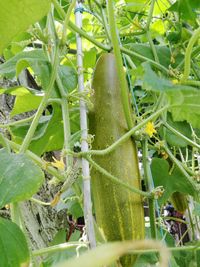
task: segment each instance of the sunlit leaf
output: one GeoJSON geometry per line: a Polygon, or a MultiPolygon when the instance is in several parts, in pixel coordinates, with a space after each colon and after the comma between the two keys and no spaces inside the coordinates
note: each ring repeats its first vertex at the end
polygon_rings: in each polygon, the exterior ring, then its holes
{"type": "Polygon", "coordinates": [[[39,1],[41,0],[19,0],[21,1],[15,0],[2,0],[0,3],[0,36],[1,40],[0,45],[0,53],[1,55],[3,50],[12,40],[12,39],[22,32],[23,32],[32,24],[40,20],[44,16],[46,15],[49,10],[51,1],[47,0],[39,1]]]}

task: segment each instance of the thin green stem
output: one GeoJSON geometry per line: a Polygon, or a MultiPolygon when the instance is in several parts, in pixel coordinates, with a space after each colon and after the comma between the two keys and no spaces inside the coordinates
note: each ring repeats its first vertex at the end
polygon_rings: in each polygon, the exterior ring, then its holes
{"type": "Polygon", "coordinates": [[[72,0],[72,1],[67,11],[63,25],[63,31],[62,33],[61,44],[65,45],[64,44],[66,43],[67,37],[67,28],[69,23],[70,17],[74,7],[75,7],[76,1],[77,0],[72,0]]]}
{"type": "MultiPolygon", "coordinates": [[[[66,150],[70,149],[71,130],[70,123],[69,112],[68,101],[65,96],[66,96],[65,89],[64,91],[63,85],[58,75],[57,76],[56,80],[58,85],[58,87],[61,95],[61,99],[62,115],[63,119],[64,137],[64,150],[66,150]]],[[[72,165],[72,160],[73,160],[71,156],[69,154],[66,158],[66,163],[67,167],[73,166],[72,165]]]]}
{"type": "Polygon", "coordinates": [[[154,7],[156,0],[152,0],[151,3],[148,16],[146,25],[145,29],[146,27],[146,31],[149,31],[150,26],[152,19],[152,18],[154,7]]]}
{"type": "Polygon", "coordinates": [[[200,145],[188,138],[184,135],[171,126],[166,122],[164,122],[163,125],[172,132],[179,137],[180,137],[187,142],[188,142],[188,144],[199,149],[200,149],[200,145]]]}
{"type": "Polygon", "coordinates": [[[8,140],[6,139],[2,133],[0,133],[0,144],[4,147],[6,148],[7,152],[11,152],[11,150],[8,140]]]}
{"type": "Polygon", "coordinates": [[[111,41],[109,30],[107,18],[105,12],[105,8],[101,7],[100,10],[102,18],[103,25],[105,30],[106,36],[110,42],[110,39],[111,41]]]}
{"type": "Polygon", "coordinates": [[[136,132],[146,125],[149,121],[153,121],[154,120],[161,114],[170,107],[168,106],[166,106],[158,110],[153,114],[146,119],[145,119],[140,123],[130,130],[115,142],[111,145],[105,149],[101,150],[91,150],[87,152],[82,152],[78,153],[79,156],[90,155],[96,155],[103,156],[110,153],[127,140],[136,132]]]}
{"type": "Polygon", "coordinates": [[[49,98],[52,92],[54,83],[56,78],[58,63],[59,65],[59,50],[57,46],[56,48],[52,70],[50,81],[48,86],[45,92],[45,94],[40,104],[32,122],[26,135],[22,144],[19,152],[22,153],[23,153],[27,150],[33,136],[38,125],[39,120],[47,104],[49,98]]]}
{"type": "Polygon", "coordinates": [[[190,39],[190,40],[186,49],[185,58],[184,71],[183,76],[181,80],[181,82],[185,82],[188,78],[190,73],[190,69],[191,59],[192,49],[194,45],[198,39],[200,34],[200,26],[198,29],[194,31],[194,33],[190,39]]]}
{"type": "Polygon", "coordinates": [[[184,85],[188,85],[200,87],[200,81],[194,80],[181,80],[181,82],[180,83],[184,85]]]}
{"type": "Polygon", "coordinates": [[[6,124],[0,124],[0,128],[7,128],[11,126],[14,126],[26,123],[32,120],[33,120],[33,119],[35,115],[35,114],[27,118],[16,121],[10,122],[6,124]]]}
{"type": "Polygon", "coordinates": [[[12,221],[18,225],[20,227],[22,227],[21,222],[21,218],[19,210],[19,204],[17,203],[11,203],[10,205],[11,217],[12,221]]]}
{"type": "Polygon", "coordinates": [[[187,208],[190,224],[190,225],[192,233],[192,239],[195,240],[195,230],[193,220],[191,211],[188,202],[187,204],[187,208]]]}
{"type": "MultiPolygon", "coordinates": [[[[73,22],[69,21],[68,24],[68,28],[73,31],[79,34],[89,41],[94,44],[98,47],[102,49],[102,50],[109,51],[111,50],[111,47],[103,44],[97,41],[91,36],[89,35],[84,31],[76,26],[73,22]]],[[[63,20],[65,17],[65,13],[61,6],[60,5],[57,0],[52,0],[52,2],[58,13],[63,20]]]]}
{"type": "Polygon", "coordinates": [[[126,75],[123,66],[123,61],[121,55],[120,49],[117,32],[117,28],[116,26],[114,13],[113,2],[112,0],[108,0],[107,2],[108,12],[108,18],[110,29],[111,42],[112,42],[114,53],[116,61],[116,66],[117,72],[119,79],[121,91],[121,99],[125,116],[128,127],[130,130],[133,126],[133,120],[131,115],[129,99],[128,94],[128,86],[126,78],[126,75]]]}
{"type": "Polygon", "coordinates": [[[152,39],[150,31],[147,31],[147,36],[149,43],[150,46],[155,60],[155,62],[159,64],[159,60],[157,52],[154,44],[152,39]]]}
{"type": "Polygon", "coordinates": [[[168,155],[170,159],[171,159],[178,168],[187,179],[187,180],[193,188],[197,195],[198,188],[197,186],[188,173],[183,166],[176,157],[172,154],[171,150],[170,150],[165,142],[164,142],[162,146],[168,155]]]}
{"type": "Polygon", "coordinates": [[[88,156],[84,157],[88,160],[91,165],[92,166],[96,169],[101,173],[104,175],[114,183],[120,185],[125,188],[129,190],[134,193],[138,194],[147,198],[151,198],[153,197],[152,193],[146,192],[143,191],[138,189],[131,186],[126,183],[123,182],[113,175],[111,174],[106,170],[99,165],[88,156]]]}
{"type": "Polygon", "coordinates": [[[177,77],[174,74],[169,72],[169,70],[160,64],[144,56],[139,54],[139,53],[132,51],[123,47],[120,47],[120,48],[122,52],[123,53],[133,57],[135,57],[141,60],[141,61],[145,61],[149,62],[153,66],[159,70],[167,74],[168,75],[172,75],[170,76],[177,77]]]}
{"type": "MultiPolygon", "coordinates": [[[[148,154],[148,143],[147,139],[146,139],[142,141],[142,158],[144,174],[144,178],[146,183],[146,186],[148,191],[152,191],[154,189],[152,185],[152,178],[151,171],[149,163],[148,154]]],[[[156,239],[156,227],[155,208],[155,201],[156,200],[148,198],[149,208],[149,213],[150,221],[151,237],[152,239],[156,239]]]]}
{"type": "Polygon", "coordinates": [[[62,243],[58,245],[48,247],[33,251],[32,254],[35,258],[35,256],[40,256],[44,254],[50,253],[54,253],[60,251],[65,251],[65,250],[81,246],[79,247],[85,246],[83,247],[88,247],[88,243],[86,242],[72,242],[68,243],[62,243]]]}
{"type": "Polygon", "coordinates": [[[46,206],[50,206],[52,204],[49,202],[44,202],[38,199],[32,197],[31,199],[30,197],[30,201],[34,202],[40,205],[46,206]]]}

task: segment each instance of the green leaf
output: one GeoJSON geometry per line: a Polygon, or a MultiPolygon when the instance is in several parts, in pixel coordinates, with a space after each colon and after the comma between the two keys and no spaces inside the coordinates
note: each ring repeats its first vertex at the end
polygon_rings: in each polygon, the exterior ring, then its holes
{"type": "Polygon", "coordinates": [[[44,51],[39,49],[37,49],[30,51],[26,51],[19,53],[15,56],[10,59],[4,63],[2,64],[0,64],[0,75],[13,76],[16,74],[16,69],[19,75],[19,71],[23,69],[22,68],[20,62],[21,60],[23,65],[24,63],[24,61],[29,62],[29,65],[32,66],[33,64],[37,64],[37,62],[42,62],[43,65],[45,65],[44,62],[47,62],[47,58],[44,53],[44,51]]]}
{"type": "Polygon", "coordinates": [[[165,203],[174,192],[180,192],[191,195],[191,196],[195,197],[198,193],[198,188],[195,188],[195,187],[180,171],[176,166],[172,172],[173,173],[169,173],[169,165],[167,161],[163,159],[155,158],[152,161],[151,166],[152,174],[155,186],[155,187],[159,186],[163,186],[165,191],[163,195],[158,200],[160,204],[161,205],[165,203]]]}
{"type": "MultiPolygon", "coordinates": [[[[180,54],[178,53],[174,59],[175,63],[173,65],[170,59],[171,59],[171,53],[170,49],[166,46],[162,45],[155,45],[155,47],[159,60],[160,64],[161,64],[167,68],[171,65],[174,67],[176,67],[184,57],[180,54]]],[[[126,45],[123,45],[132,51],[136,52],[141,55],[149,59],[154,60],[154,56],[152,52],[152,50],[150,46],[146,44],[130,43],[126,45]]],[[[136,61],[138,60],[134,58],[134,63],[136,63],[141,64],[140,61],[136,61]]]]}
{"type": "MultiPolygon", "coordinates": [[[[12,137],[12,141],[13,141],[20,144],[22,143],[24,138],[27,133],[28,130],[30,126],[30,122],[28,123],[23,123],[19,125],[14,125],[9,127],[10,132],[12,137]]],[[[40,119],[36,129],[33,137],[32,140],[37,140],[42,137],[45,133],[46,130],[49,122],[52,116],[48,115],[49,116],[42,116],[40,119]]]]}
{"type": "Polygon", "coordinates": [[[178,12],[180,17],[184,20],[195,20],[197,15],[197,12],[193,12],[196,11],[194,10],[200,8],[200,4],[199,0],[191,0],[193,1],[187,0],[177,0],[169,9],[169,11],[173,11],[178,12]]]}
{"type": "MultiPolygon", "coordinates": [[[[53,110],[52,115],[48,116],[42,116],[40,120],[34,136],[28,149],[38,155],[41,155],[46,152],[51,151],[58,150],[62,149],[64,140],[63,125],[62,116],[62,112],[60,106],[56,104],[53,105],[53,110]]],[[[30,126],[30,122],[25,124],[16,126],[11,126],[10,128],[12,139],[13,141],[18,143],[21,144],[30,126]]]]}
{"type": "Polygon", "coordinates": [[[144,69],[143,81],[143,85],[144,89],[153,91],[158,92],[165,92],[171,94],[181,91],[192,91],[196,89],[194,87],[177,84],[172,83],[171,81],[165,78],[158,76],[152,69],[149,63],[147,62],[146,62],[142,64],[142,65],[144,69]]]}
{"type": "Polygon", "coordinates": [[[66,92],[69,92],[76,88],[78,80],[77,79],[77,72],[71,67],[63,65],[62,65],[60,66],[59,67],[59,75],[62,82],[64,88],[66,92]]]}
{"type": "Polygon", "coordinates": [[[0,208],[5,206],[6,204],[23,200],[28,199],[35,193],[36,193],[39,188],[42,184],[44,179],[44,175],[41,169],[31,160],[24,154],[19,154],[9,153],[4,149],[0,149],[0,159],[1,157],[0,164],[0,208]]]}
{"type": "MultiPolygon", "coordinates": [[[[171,146],[182,147],[186,147],[188,144],[188,142],[182,138],[176,135],[172,132],[163,126],[161,126],[160,133],[162,138],[171,146]]],[[[172,118],[170,113],[168,113],[167,116],[167,123],[176,130],[188,138],[192,140],[192,134],[190,125],[185,121],[183,122],[174,122],[172,118]]]]}
{"type": "Polygon", "coordinates": [[[96,48],[91,48],[90,50],[86,51],[84,51],[84,61],[83,59],[84,68],[94,68],[96,63],[96,58],[97,52],[96,48]]]}
{"type": "Polygon", "coordinates": [[[4,48],[11,42],[14,37],[23,32],[32,24],[40,20],[44,16],[48,13],[50,6],[51,0],[45,0],[42,1],[38,0],[12,0],[6,1],[8,0],[2,0],[0,3],[0,36],[1,40],[0,45],[0,54],[2,54],[4,48]]]}
{"type": "Polygon", "coordinates": [[[29,89],[19,86],[21,87],[14,87],[6,89],[4,88],[0,88],[0,95],[3,94],[10,94],[16,96],[13,108],[10,114],[11,116],[12,117],[18,114],[37,109],[42,99],[42,95],[41,92],[33,89],[29,89]]]}
{"type": "Polygon", "coordinates": [[[11,116],[12,117],[18,114],[19,114],[30,111],[37,109],[42,99],[42,95],[38,93],[37,95],[32,93],[31,91],[27,89],[26,92],[24,90],[24,94],[19,96],[16,96],[13,108],[10,114],[11,116]]]}
{"type": "Polygon", "coordinates": [[[172,107],[168,110],[172,113],[172,117],[174,121],[185,121],[185,120],[189,123],[191,123],[194,128],[200,128],[200,122],[199,118],[200,114],[200,90],[193,88],[184,89],[176,90],[168,92],[167,91],[167,96],[169,103],[172,107]]]}
{"type": "Polygon", "coordinates": [[[28,246],[24,235],[20,228],[14,223],[8,220],[1,218],[0,219],[0,266],[3,267],[16,267],[29,266],[29,260],[30,258],[28,246]]]}

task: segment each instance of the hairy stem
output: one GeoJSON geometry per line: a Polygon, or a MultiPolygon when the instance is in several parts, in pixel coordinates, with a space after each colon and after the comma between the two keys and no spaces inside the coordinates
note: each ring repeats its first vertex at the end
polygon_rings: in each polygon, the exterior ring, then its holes
{"type": "MultiPolygon", "coordinates": [[[[142,141],[142,156],[143,162],[144,178],[146,182],[147,189],[148,191],[152,191],[154,189],[152,183],[152,178],[151,171],[149,163],[148,154],[148,144],[147,139],[146,139],[142,141]]],[[[149,206],[149,212],[151,231],[151,237],[152,239],[156,239],[156,228],[155,209],[155,201],[156,200],[148,198],[149,206]]]]}
{"type": "Polygon", "coordinates": [[[184,70],[183,77],[182,76],[181,82],[185,82],[188,78],[190,73],[191,59],[192,49],[194,45],[198,39],[200,34],[200,26],[194,33],[191,38],[186,49],[185,58],[184,70]]]}
{"type": "Polygon", "coordinates": [[[151,198],[153,197],[152,193],[146,192],[143,191],[133,187],[133,186],[128,185],[128,184],[123,182],[119,179],[113,175],[111,174],[106,170],[99,165],[88,156],[85,158],[90,162],[91,166],[92,166],[96,169],[101,173],[104,175],[114,183],[120,185],[125,188],[134,193],[138,194],[147,198],[151,198]]]}
{"type": "Polygon", "coordinates": [[[83,156],[86,155],[96,155],[103,156],[110,153],[114,150],[119,146],[125,142],[136,132],[146,125],[149,121],[153,121],[154,120],[166,110],[170,107],[168,106],[166,106],[158,110],[153,114],[146,119],[145,119],[140,123],[134,127],[125,134],[115,142],[111,145],[105,149],[101,150],[90,150],[89,152],[85,153],[82,152],[77,155],[83,156]]]}
{"type": "Polygon", "coordinates": [[[113,2],[112,0],[108,0],[107,2],[108,12],[108,18],[110,29],[110,34],[114,52],[116,63],[117,73],[119,78],[121,91],[121,99],[125,116],[128,127],[130,130],[133,126],[133,122],[130,110],[130,106],[128,94],[128,86],[122,60],[120,49],[117,32],[117,28],[116,26],[114,13],[113,2]]]}
{"type": "MultiPolygon", "coordinates": [[[[96,39],[89,35],[84,31],[80,28],[76,26],[73,22],[69,21],[68,24],[69,29],[70,29],[75,32],[79,34],[89,41],[94,44],[98,47],[102,49],[102,50],[109,51],[111,50],[111,47],[103,44],[97,41],[96,40],[96,39]]],[[[60,5],[57,0],[52,0],[52,2],[58,13],[63,20],[65,17],[65,13],[61,6],[60,5]]]]}
{"type": "Polygon", "coordinates": [[[52,92],[54,83],[56,78],[58,63],[59,65],[59,58],[58,47],[56,47],[54,58],[54,62],[53,63],[51,76],[49,84],[45,92],[45,94],[40,104],[32,122],[26,135],[22,144],[19,152],[22,153],[23,153],[27,150],[30,143],[37,127],[38,125],[39,120],[47,104],[49,98],[52,92]]]}

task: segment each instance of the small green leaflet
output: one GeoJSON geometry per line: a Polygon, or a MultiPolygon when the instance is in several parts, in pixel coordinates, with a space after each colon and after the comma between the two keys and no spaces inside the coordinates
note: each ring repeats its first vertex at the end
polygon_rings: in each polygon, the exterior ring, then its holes
{"type": "Polygon", "coordinates": [[[1,218],[0,219],[0,266],[3,267],[16,267],[25,266],[23,267],[29,266],[29,262],[30,258],[29,251],[25,236],[24,235],[20,228],[14,223],[9,220],[1,218]]]}
{"type": "Polygon", "coordinates": [[[191,195],[191,196],[196,197],[199,192],[198,187],[195,188],[195,182],[194,185],[183,175],[177,167],[176,166],[171,174],[169,172],[169,165],[167,161],[163,159],[158,158],[154,158],[152,161],[151,165],[152,175],[155,187],[159,186],[163,186],[165,191],[164,192],[163,196],[158,199],[160,205],[164,204],[174,192],[180,192],[191,195]]]}
{"type": "Polygon", "coordinates": [[[0,208],[5,206],[6,204],[23,200],[28,199],[35,193],[36,193],[42,184],[44,179],[44,175],[41,169],[31,160],[24,154],[16,154],[7,152],[6,149],[1,149],[0,152],[0,208]]]}
{"type": "Polygon", "coordinates": [[[27,30],[28,27],[41,19],[48,13],[50,6],[51,0],[19,0],[1,0],[0,3],[0,41],[1,39],[0,46],[0,53],[2,55],[3,49],[7,47],[14,37],[27,30]]]}

